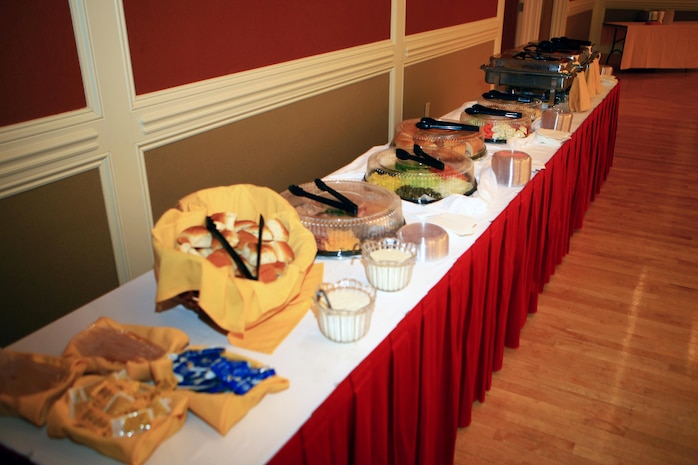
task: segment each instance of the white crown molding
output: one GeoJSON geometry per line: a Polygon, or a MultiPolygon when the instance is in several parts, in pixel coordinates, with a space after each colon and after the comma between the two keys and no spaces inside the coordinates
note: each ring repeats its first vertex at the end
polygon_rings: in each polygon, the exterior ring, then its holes
{"type": "MultiPolygon", "coordinates": [[[[391,72],[395,66],[395,47],[390,40],[301,59],[143,95],[135,98],[133,112],[134,131],[140,148],[150,149],[320,94],[363,81],[372,77],[391,72]]],[[[421,62],[487,42],[499,40],[500,22],[495,18],[420,34],[405,38],[406,56],[404,65],[421,62]]]]}
{"type": "Polygon", "coordinates": [[[167,143],[317,95],[390,72],[393,66],[394,46],[389,40],[315,56],[208,80],[136,97],[133,112],[134,130],[140,145],[150,148],[167,143]]]}
{"type": "Polygon", "coordinates": [[[86,15],[86,0],[70,0],[69,2],[76,44],[87,107],[97,115],[102,115],[102,103],[100,97],[98,81],[96,74],[95,63],[95,59],[92,47],[91,36],[86,15]]]}
{"type": "Polygon", "coordinates": [[[492,41],[499,43],[501,38],[501,21],[496,17],[461,25],[430,31],[405,37],[405,66],[411,65],[475,46],[492,41]]]}
{"type": "Polygon", "coordinates": [[[16,144],[27,143],[32,143],[23,141],[30,141],[35,138],[44,136],[53,133],[80,127],[86,124],[93,123],[100,120],[102,117],[86,107],[78,110],[57,114],[7,126],[0,127],[0,164],[4,159],[9,146],[16,144]]]}
{"type": "Polygon", "coordinates": [[[94,128],[86,128],[53,135],[29,144],[19,144],[15,147],[3,147],[3,156],[0,162],[0,198],[5,198],[18,193],[56,181],[93,168],[99,165],[106,155],[96,153],[99,147],[99,132],[94,128]]]}

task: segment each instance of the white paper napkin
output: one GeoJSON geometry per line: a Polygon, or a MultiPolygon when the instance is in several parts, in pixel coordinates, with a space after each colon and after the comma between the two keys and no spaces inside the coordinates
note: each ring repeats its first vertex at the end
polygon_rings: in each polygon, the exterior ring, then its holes
{"type": "Polygon", "coordinates": [[[543,145],[558,147],[565,141],[571,138],[571,132],[561,131],[551,129],[539,128],[535,134],[537,143],[543,145]]]}
{"type": "Polygon", "coordinates": [[[483,164],[480,174],[477,191],[479,199],[480,199],[488,205],[496,199],[498,193],[499,187],[495,174],[491,167],[491,158],[483,164]]]}
{"type": "Polygon", "coordinates": [[[479,197],[453,194],[440,201],[425,205],[420,205],[409,202],[403,201],[403,214],[407,223],[423,222],[427,221],[436,224],[457,235],[466,235],[473,234],[474,230],[478,223],[478,219],[484,217],[488,210],[488,204],[479,197]]]}

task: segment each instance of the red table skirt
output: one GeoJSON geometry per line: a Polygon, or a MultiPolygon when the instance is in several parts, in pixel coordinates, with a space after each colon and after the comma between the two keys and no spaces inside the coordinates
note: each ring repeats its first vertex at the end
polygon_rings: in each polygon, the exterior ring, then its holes
{"type": "Polygon", "coordinates": [[[492,382],[492,373],[501,369],[505,347],[516,348],[528,314],[536,311],[538,295],[568,252],[571,234],[583,226],[584,215],[606,178],[612,164],[620,87],[619,83],[547,164],[495,220],[487,230],[428,294],[375,350],[344,380],[270,462],[275,465],[412,464],[453,464],[457,428],[470,425],[473,401],[483,402],[492,382]]]}

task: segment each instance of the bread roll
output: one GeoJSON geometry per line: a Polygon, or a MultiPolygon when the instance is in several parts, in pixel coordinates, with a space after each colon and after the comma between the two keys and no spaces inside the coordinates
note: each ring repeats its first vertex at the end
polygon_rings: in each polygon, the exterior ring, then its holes
{"type": "Polygon", "coordinates": [[[294,251],[288,243],[289,242],[277,241],[273,241],[269,243],[272,247],[275,253],[278,262],[289,263],[293,261],[295,257],[294,251]]]}
{"type": "Polygon", "coordinates": [[[237,232],[238,242],[237,247],[241,249],[246,247],[250,244],[257,244],[257,238],[251,233],[247,230],[244,229],[237,232]]]}
{"type": "Polygon", "coordinates": [[[178,242],[175,249],[188,254],[200,256],[201,255],[197,249],[191,245],[188,241],[184,240],[182,242],[178,242]]]}
{"type": "MultiPolygon", "coordinates": [[[[265,222],[262,232],[262,244],[260,248],[259,267],[259,280],[266,283],[276,280],[285,271],[287,264],[293,261],[295,257],[294,251],[288,242],[289,238],[289,231],[285,224],[277,218],[273,218],[265,222]]],[[[211,215],[211,219],[220,233],[228,243],[240,256],[250,272],[254,275],[257,265],[257,258],[258,236],[260,232],[259,223],[252,220],[238,220],[236,213],[224,212],[219,212],[211,215]]],[[[232,267],[234,276],[239,277],[246,276],[239,269],[221,242],[207,230],[206,226],[192,226],[181,232],[177,237],[176,249],[182,252],[204,257],[217,267],[232,267]]]]}
{"type": "Polygon", "coordinates": [[[233,230],[237,232],[244,230],[248,230],[251,228],[258,228],[258,224],[254,221],[250,220],[236,220],[235,223],[233,230]]]}
{"type": "Polygon", "coordinates": [[[280,262],[275,262],[270,264],[260,265],[259,275],[258,280],[267,283],[274,281],[284,272],[285,268],[285,264],[280,262]]]}
{"type": "Polygon", "coordinates": [[[218,249],[207,256],[206,259],[216,266],[220,268],[228,266],[233,266],[233,261],[229,254],[223,249],[218,249]]]}
{"type": "MultiPolygon", "coordinates": [[[[228,229],[220,231],[221,235],[225,238],[230,246],[234,248],[238,245],[239,241],[239,235],[233,230],[229,230],[228,229]]],[[[216,250],[224,247],[215,236],[212,241],[211,249],[216,250]]]]}
{"type": "MultiPolygon", "coordinates": [[[[262,229],[262,240],[267,242],[273,240],[273,235],[271,229],[265,224],[262,229]]],[[[259,223],[255,223],[242,229],[248,232],[257,238],[259,234],[259,223]]]]}
{"type": "Polygon", "coordinates": [[[210,216],[216,227],[219,231],[228,230],[234,230],[237,216],[235,213],[227,212],[218,212],[211,215],[210,216]]]}
{"type": "Polygon", "coordinates": [[[187,228],[180,233],[177,240],[178,243],[188,242],[192,247],[201,248],[210,248],[213,239],[211,233],[202,225],[195,225],[187,228]]]}
{"type": "MultiPolygon", "coordinates": [[[[257,243],[248,243],[239,250],[240,255],[244,257],[246,261],[252,265],[252,270],[257,265],[257,243]]],[[[263,242],[259,253],[261,254],[259,264],[262,265],[274,263],[277,261],[277,257],[273,247],[269,244],[263,242]]]]}
{"type": "Polygon", "coordinates": [[[289,238],[289,231],[283,223],[277,218],[272,218],[265,222],[265,226],[267,226],[270,230],[274,241],[279,241],[288,242],[289,238]]]}

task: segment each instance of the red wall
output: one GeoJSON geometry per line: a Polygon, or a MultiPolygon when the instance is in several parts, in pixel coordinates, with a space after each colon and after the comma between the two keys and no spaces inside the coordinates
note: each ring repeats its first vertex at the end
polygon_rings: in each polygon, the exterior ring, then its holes
{"type": "Polygon", "coordinates": [[[410,35],[494,17],[497,13],[497,0],[406,0],[406,35],[410,35]]]}
{"type": "Polygon", "coordinates": [[[124,0],[124,4],[136,93],[141,94],[286,61],[388,39],[390,35],[390,0],[306,0],[289,2],[210,0],[124,0]]]}
{"type": "MultiPolygon", "coordinates": [[[[307,0],[270,2],[217,0],[123,0],[136,92],[142,94],[273,64],[388,39],[390,35],[390,0],[307,0]]],[[[0,89],[0,127],[81,108],[86,105],[68,0],[2,0],[0,9],[3,25],[0,29],[0,62],[3,74],[0,89]]],[[[497,8],[497,0],[406,0],[406,34],[412,34],[493,17],[497,8]]]]}
{"type": "Polygon", "coordinates": [[[0,2],[0,16],[2,23],[0,30],[0,64],[2,80],[0,87],[0,127],[86,107],[86,102],[68,0],[5,0],[0,2]]]}

